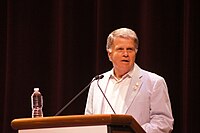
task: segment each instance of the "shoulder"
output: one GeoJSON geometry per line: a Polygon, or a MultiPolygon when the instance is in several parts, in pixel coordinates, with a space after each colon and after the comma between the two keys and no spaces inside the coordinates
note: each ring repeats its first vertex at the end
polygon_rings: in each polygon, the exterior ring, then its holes
{"type": "Polygon", "coordinates": [[[113,71],[113,69],[110,70],[105,72],[104,72],[100,74],[99,73],[99,77],[101,75],[103,75],[103,79],[102,77],[103,81],[104,79],[108,79],[112,73],[113,71]]]}
{"type": "Polygon", "coordinates": [[[155,73],[142,69],[140,71],[142,76],[141,77],[142,80],[151,84],[166,84],[165,79],[161,76],[155,73]]]}
{"type": "Polygon", "coordinates": [[[145,70],[142,68],[140,68],[136,63],[135,65],[135,71],[137,71],[133,74],[136,74],[140,77],[147,79],[156,80],[163,80],[165,79],[161,76],[155,73],[145,70]]]}
{"type": "Polygon", "coordinates": [[[142,69],[141,71],[144,77],[145,77],[149,78],[153,80],[164,79],[163,77],[155,73],[148,71],[142,69]]]}
{"type": "Polygon", "coordinates": [[[158,93],[159,92],[164,92],[166,93],[168,89],[167,84],[164,78],[161,76],[155,73],[144,70],[141,70],[141,72],[143,75],[141,79],[142,80],[144,84],[143,85],[147,88],[148,88],[150,92],[158,93]]]}
{"type": "MultiPolygon", "coordinates": [[[[92,83],[91,82],[91,87],[95,87],[97,85],[97,81],[101,84],[103,82],[104,84],[106,80],[108,80],[112,72],[112,70],[109,71],[99,74],[100,75],[98,76],[103,75],[103,78],[99,80],[96,80],[92,83]]],[[[93,77],[93,79],[94,79],[94,78],[93,77]]]]}

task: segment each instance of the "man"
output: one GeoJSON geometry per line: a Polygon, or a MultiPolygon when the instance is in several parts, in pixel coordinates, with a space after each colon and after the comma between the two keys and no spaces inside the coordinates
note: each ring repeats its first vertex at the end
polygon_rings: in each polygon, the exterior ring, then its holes
{"type": "Polygon", "coordinates": [[[113,114],[114,111],[117,114],[125,114],[132,115],[147,133],[166,133],[171,132],[173,128],[173,124],[174,120],[172,114],[171,105],[168,93],[168,89],[164,79],[156,74],[146,71],[140,68],[135,62],[136,55],[138,50],[138,40],[137,36],[133,30],[125,28],[121,28],[114,31],[108,36],[106,49],[107,49],[108,56],[113,65],[113,69],[101,75],[105,77],[97,82],[96,81],[91,84],[89,92],[86,106],[85,110],[85,114],[113,114]],[[109,101],[113,109],[109,105],[107,101],[106,101],[98,87],[98,83],[101,88],[109,101]]]}

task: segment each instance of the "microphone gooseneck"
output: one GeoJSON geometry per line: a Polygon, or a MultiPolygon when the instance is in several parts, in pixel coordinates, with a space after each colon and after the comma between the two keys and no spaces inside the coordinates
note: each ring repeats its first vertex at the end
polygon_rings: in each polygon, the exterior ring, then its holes
{"type": "MultiPolygon", "coordinates": [[[[102,90],[99,84],[99,81],[100,77],[97,81],[97,84],[101,92],[109,105],[112,110],[115,115],[116,113],[113,108],[106,96],[102,90]]],[[[99,76],[104,76],[102,78],[105,76],[101,75],[99,76]]]]}
{"type": "Polygon", "coordinates": [[[101,79],[105,76],[102,75],[99,75],[95,76],[87,86],[82,90],[74,97],[60,110],[54,115],[57,116],[65,110],[71,103],[79,97],[82,93],[86,91],[89,86],[90,86],[93,81],[101,79]]]}

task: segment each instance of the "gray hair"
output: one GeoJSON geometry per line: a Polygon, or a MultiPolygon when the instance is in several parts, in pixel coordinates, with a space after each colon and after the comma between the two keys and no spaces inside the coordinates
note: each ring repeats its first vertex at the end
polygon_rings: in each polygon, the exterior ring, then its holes
{"type": "Polygon", "coordinates": [[[126,28],[119,28],[121,29],[117,29],[110,33],[107,39],[107,43],[106,47],[107,51],[109,48],[110,50],[113,44],[114,39],[117,37],[128,38],[132,39],[135,43],[136,45],[136,49],[138,49],[139,42],[138,38],[136,34],[133,30],[126,28]]]}

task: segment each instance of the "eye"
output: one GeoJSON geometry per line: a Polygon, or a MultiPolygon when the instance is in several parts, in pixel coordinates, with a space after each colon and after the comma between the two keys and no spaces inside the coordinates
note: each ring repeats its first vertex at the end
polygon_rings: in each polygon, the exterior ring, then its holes
{"type": "Polygon", "coordinates": [[[127,48],[127,50],[133,50],[133,48],[127,48]]]}
{"type": "Polygon", "coordinates": [[[127,48],[127,51],[131,51],[130,52],[135,50],[133,49],[135,48],[127,48]]]}
{"type": "Polygon", "coordinates": [[[123,48],[120,48],[120,47],[115,50],[117,51],[123,51],[123,48]]]}

